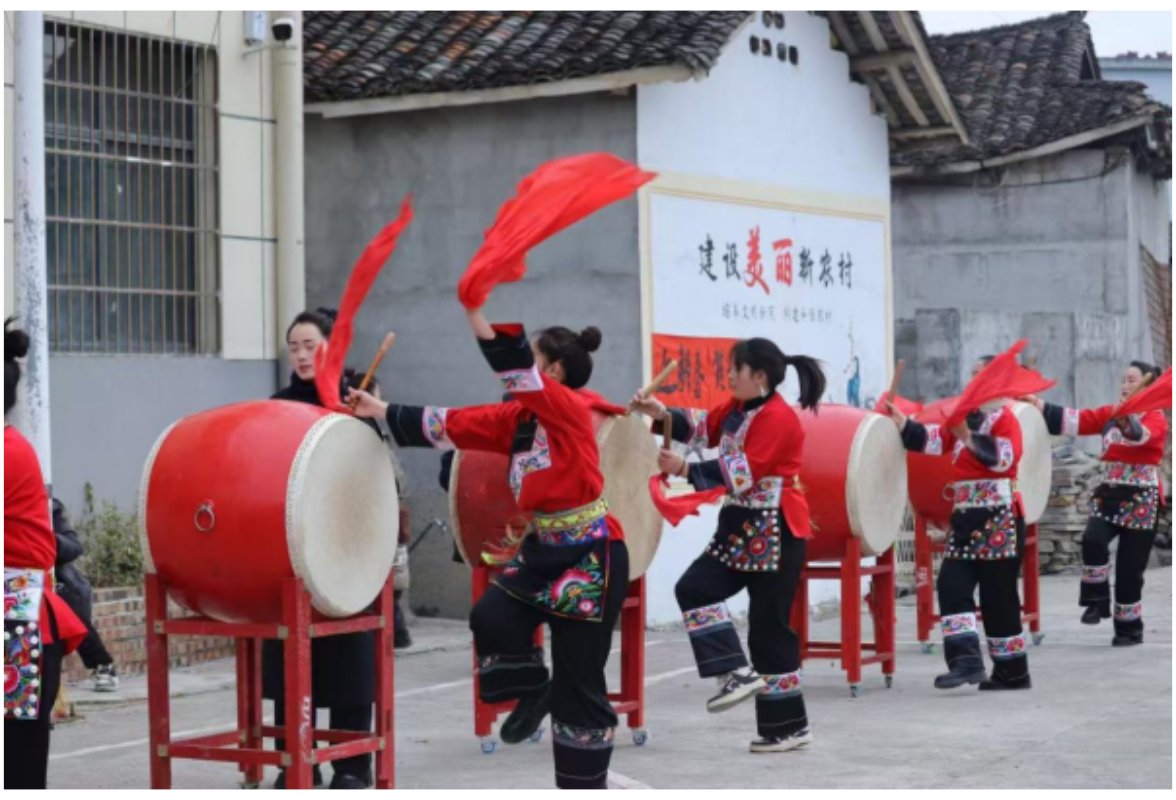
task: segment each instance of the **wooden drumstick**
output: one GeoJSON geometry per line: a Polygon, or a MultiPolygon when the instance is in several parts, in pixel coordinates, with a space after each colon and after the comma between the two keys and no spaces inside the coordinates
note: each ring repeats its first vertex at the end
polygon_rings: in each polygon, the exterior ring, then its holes
{"type": "Polygon", "coordinates": [[[673,422],[671,414],[667,413],[663,421],[662,427],[663,439],[663,448],[667,450],[672,448],[673,439],[672,432],[673,422]]]}
{"type": "Polygon", "coordinates": [[[645,388],[641,389],[641,395],[644,398],[650,398],[661,391],[661,387],[665,385],[671,375],[677,372],[677,367],[680,363],[676,361],[670,361],[668,366],[662,370],[660,375],[658,375],[654,378],[654,382],[645,388]]]}
{"type": "Polygon", "coordinates": [[[375,374],[376,371],[389,349],[394,343],[397,335],[393,332],[389,332],[384,338],[379,350],[368,369],[359,388],[359,391],[366,391],[375,374]]]}
{"type": "Polygon", "coordinates": [[[904,359],[898,359],[887,396],[887,403],[893,403],[895,399],[903,373],[905,365],[904,359]]]}
{"type": "MultiPolygon", "coordinates": [[[[643,398],[650,398],[661,391],[661,387],[669,380],[669,376],[674,374],[677,370],[678,361],[670,361],[668,366],[662,370],[660,375],[657,375],[653,383],[642,389],[640,395],[643,398]]],[[[632,415],[635,410],[634,406],[630,405],[628,415],[632,415]]]]}

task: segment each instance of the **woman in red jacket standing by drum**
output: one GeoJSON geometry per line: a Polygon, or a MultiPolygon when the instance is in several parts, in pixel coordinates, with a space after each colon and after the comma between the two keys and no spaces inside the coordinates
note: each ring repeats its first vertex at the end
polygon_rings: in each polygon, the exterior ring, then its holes
{"type": "Polygon", "coordinates": [[[785,752],[812,742],[802,693],[799,637],[789,626],[791,608],[812,530],[799,478],[805,435],[796,413],[777,392],[789,366],[799,374],[801,408],[816,410],[827,381],[817,361],[805,356],[786,356],[773,342],[757,337],[737,343],[732,351],[729,381],[732,397],[712,410],[667,409],[658,399],[638,393],[630,403],[659,422],[670,414],[674,440],[703,448],[719,447],[719,458],[692,465],[671,450],[663,450],[658,463],[666,474],[687,477],[697,490],[727,487],[717,531],[707,549],[688,569],[674,587],[701,677],[716,677],[720,692],[707,702],[708,712],[721,712],[755,696],[758,738],[749,745],[752,753],[785,752]],[[750,599],[748,644],[751,652],[751,671],[725,601],[746,587],[750,599]]]}
{"type": "Polygon", "coordinates": [[[5,325],[4,358],[5,387],[4,472],[4,595],[5,654],[4,785],[6,789],[45,789],[46,785],[52,711],[60,685],[62,659],[85,639],[86,627],[54,591],[50,574],[56,558],[56,539],[51,526],[49,498],[35,450],[23,435],[6,420],[15,403],[21,368],[17,360],[28,354],[29,338],[22,330],[9,330],[10,320],[5,325]]]}
{"type": "MultiPolygon", "coordinates": [[[[939,457],[951,452],[954,501],[949,539],[937,583],[945,657],[950,672],[936,677],[934,685],[940,690],[978,683],[981,690],[1031,689],[1017,580],[1023,551],[1024,521],[1015,488],[1022,447],[1021,428],[1007,400],[995,400],[968,414],[964,422],[951,430],[940,424],[921,424],[885,402],[907,450],[939,457]],[[986,673],[981,651],[974,596],[977,586],[993,669],[990,679],[986,673]]],[[[974,365],[973,380],[994,360],[986,355],[974,365]]]]}
{"type": "Polygon", "coordinates": [[[385,417],[398,445],[487,451],[510,455],[509,482],[521,511],[535,513],[531,526],[495,559],[506,562],[501,575],[473,608],[470,621],[479,662],[477,670],[483,702],[520,701],[499,732],[504,742],[519,743],[531,735],[551,709],[556,783],[559,788],[606,789],[617,718],[608,699],[605,671],[615,627],[628,587],[628,554],[619,522],[609,512],[603,497],[604,483],[590,409],[577,391],[588,382],[602,334],[592,327],[577,335],[567,328],[549,328],[529,342],[522,325],[489,325],[477,307],[466,311],[482,352],[514,400],[495,405],[456,409],[387,404],[359,391],[347,396],[360,417],[385,417]],[[553,673],[550,677],[541,650],[533,646],[534,630],[545,622],[551,628],[553,673]]]}
{"type": "MultiPolygon", "coordinates": [[[[1102,443],[1103,479],[1093,494],[1090,516],[1083,537],[1083,573],[1078,604],[1085,607],[1081,622],[1093,625],[1111,616],[1110,569],[1109,544],[1118,536],[1119,544],[1115,567],[1114,646],[1129,646],[1143,643],[1142,594],[1144,575],[1156,534],[1161,502],[1160,464],[1163,458],[1169,425],[1163,412],[1158,410],[1139,415],[1114,418],[1114,405],[1081,411],[1043,402],[1033,395],[1024,399],[1041,409],[1051,434],[1072,436],[1101,435],[1102,443]]],[[[1125,371],[1121,385],[1122,401],[1160,374],[1157,367],[1134,360],[1125,371]]]]}

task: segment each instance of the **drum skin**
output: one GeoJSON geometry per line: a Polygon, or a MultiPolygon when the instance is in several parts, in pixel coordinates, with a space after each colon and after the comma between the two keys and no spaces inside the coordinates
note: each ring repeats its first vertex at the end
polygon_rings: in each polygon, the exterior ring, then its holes
{"type": "MultiPolygon", "coordinates": [[[[640,415],[620,417],[593,410],[592,414],[605,482],[604,495],[610,511],[621,523],[629,552],[630,580],[635,580],[645,573],[652,561],[660,540],[663,521],[648,494],[648,478],[657,472],[657,443],[640,415]]],[[[520,512],[508,484],[509,458],[503,454],[460,450],[453,460],[449,497],[450,517],[459,551],[470,567],[483,564],[481,555],[488,545],[501,541],[508,523],[519,528],[532,516],[520,512]]]]}
{"type": "Polygon", "coordinates": [[[217,408],[181,419],[160,435],[144,467],[139,506],[140,533],[147,570],[159,574],[172,598],[189,610],[228,623],[264,623],[281,621],[283,585],[289,577],[302,577],[314,608],[327,616],[340,617],[362,612],[377,596],[394,561],[399,514],[394,475],[387,448],[365,423],[312,405],[283,401],[254,401],[217,408]]]}

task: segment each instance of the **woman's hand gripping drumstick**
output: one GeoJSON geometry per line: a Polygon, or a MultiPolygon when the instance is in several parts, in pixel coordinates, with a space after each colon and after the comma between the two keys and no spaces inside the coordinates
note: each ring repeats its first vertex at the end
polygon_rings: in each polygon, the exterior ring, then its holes
{"type": "Polygon", "coordinates": [[[346,408],[359,418],[379,418],[385,416],[388,404],[376,398],[366,391],[383,359],[396,340],[396,334],[390,331],[384,338],[380,348],[370,365],[359,388],[348,391],[345,401],[346,408]]]}
{"type": "Polygon", "coordinates": [[[650,384],[638,391],[630,401],[628,413],[638,411],[651,417],[656,421],[661,421],[666,418],[666,406],[654,396],[662,385],[677,368],[679,364],[678,360],[672,360],[654,379],[650,384]]]}

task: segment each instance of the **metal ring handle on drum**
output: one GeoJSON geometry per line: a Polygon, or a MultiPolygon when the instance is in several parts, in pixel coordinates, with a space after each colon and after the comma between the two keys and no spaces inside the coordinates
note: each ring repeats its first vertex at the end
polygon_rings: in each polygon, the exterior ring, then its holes
{"type": "Polygon", "coordinates": [[[196,511],[194,517],[194,525],[199,532],[209,532],[215,527],[216,519],[212,501],[205,501],[196,511]],[[202,514],[209,520],[207,525],[202,525],[202,514]]]}
{"type": "Polygon", "coordinates": [[[955,497],[955,484],[949,482],[944,487],[941,493],[941,496],[943,500],[954,503],[955,497]]]}

